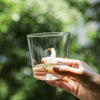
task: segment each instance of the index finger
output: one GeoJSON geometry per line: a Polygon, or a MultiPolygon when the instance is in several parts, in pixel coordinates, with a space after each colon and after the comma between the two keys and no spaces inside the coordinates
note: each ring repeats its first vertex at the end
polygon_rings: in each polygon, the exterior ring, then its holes
{"type": "MultiPolygon", "coordinates": [[[[66,64],[71,67],[78,67],[79,65],[79,60],[70,59],[64,58],[56,58],[54,59],[58,62],[56,63],[62,63],[66,64]]],[[[44,63],[48,62],[47,61],[47,59],[49,59],[49,57],[45,57],[43,58],[42,58],[41,62],[44,63]]]]}
{"type": "Polygon", "coordinates": [[[79,65],[79,60],[70,59],[58,58],[57,57],[57,61],[58,63],[62,63],[66,64],[71,67],[78,67],[79,65]]]}

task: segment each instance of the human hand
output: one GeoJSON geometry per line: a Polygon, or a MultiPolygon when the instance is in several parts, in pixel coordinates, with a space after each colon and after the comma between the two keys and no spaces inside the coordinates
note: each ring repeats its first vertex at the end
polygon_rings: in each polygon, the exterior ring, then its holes
{"type": "MultiPolygon", "coordinates": [[[[71,93],[82,100],[100,100],[100,75],[98,74],[88,66],[85,62],[77,60],[67,59],[60,58],[56,58],[58,64],[59,63],[63,63],[69,65],[65,67],[54,67],[53,69],[55,72],[60,74],[61,76],[62,74],[62,78],[58,80],[52,81],[47,81],[45,82],[51,85],[62,89],[71,93]]],[[[42,61],[44,63],[46,63],[47,58],[43,58],[42,61]]]]}

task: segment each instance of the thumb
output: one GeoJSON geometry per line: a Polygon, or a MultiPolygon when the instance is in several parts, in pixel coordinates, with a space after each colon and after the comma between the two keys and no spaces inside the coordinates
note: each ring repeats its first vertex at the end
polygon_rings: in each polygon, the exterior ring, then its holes
{"type": "Polygon", "coordinates": [[[57,67],[53,67],[53,70],[57,73],[63,75],[68,75],[73,77],[77,77],[81,75],[81,71],[80,68],[76,68],[70,67],[66,65],[64,65],[57,67]]]}

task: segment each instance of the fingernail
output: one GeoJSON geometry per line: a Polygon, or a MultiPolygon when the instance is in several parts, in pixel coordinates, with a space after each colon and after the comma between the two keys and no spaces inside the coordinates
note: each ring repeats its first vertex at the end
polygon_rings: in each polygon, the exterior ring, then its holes
{"type": "Polygon", "coordinates": [[[44,60],[41,60],[42,63],[44,63],[44,60]]]}
{"type": "Polygon", "coordinates": [[[46,63],[47,60],[46,59],[42,59],[41,61],[43,64],[46,63]]]}

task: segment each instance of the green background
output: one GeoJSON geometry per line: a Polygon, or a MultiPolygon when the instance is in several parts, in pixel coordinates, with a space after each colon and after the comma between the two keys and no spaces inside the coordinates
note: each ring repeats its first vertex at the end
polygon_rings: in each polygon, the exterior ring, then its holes
{"type": "Polygon", "coordinates": [[[32,33],[41,32],[66,31],[71,33],[71,37],[70,56],[71,59],[77,59],[82,60],[89,64],[97,73],[100,73],[100,0],[0,0],[0,100],[78,100],[78,99],[69,93],[58,88],[57,88],[50,86],[43,81],[40,81],[33,78],[29,53],[28,51],[28,47],[26,35],[32,33]]]}

